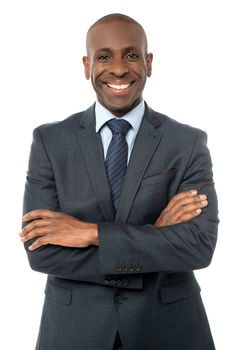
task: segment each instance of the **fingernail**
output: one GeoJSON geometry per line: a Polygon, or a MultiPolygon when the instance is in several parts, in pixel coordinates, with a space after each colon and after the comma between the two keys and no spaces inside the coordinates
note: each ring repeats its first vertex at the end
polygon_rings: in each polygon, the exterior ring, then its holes
{"type": "Polygon", "coordinates": [[[28,249],[31,251],[32,249],[33,251],[33,247],[31,245],[28,249]]]}
{"type": "Polygon", "coordinates": [[[208,197],[206,195],[202,194],[198,196],[200,197],[198,198],[202,199],[206,199],[208,197]]]}
{"type": "Polygon", "coordinates": [[[190,190],[190,192],[192,195],[196,195],[197,194],[197,190],[190,190]]]}
{"type": "Polygon", "coordinates": [[[206,205],[207,205],[208,201],[207,203],[207,200],[203,201],[201,201],[201,204],[206,205]]]}
{"type": "Polygon", "coordinates": [[[201,209],[197,209],[196,211],[199,215],[201,213],[201,209]]]}

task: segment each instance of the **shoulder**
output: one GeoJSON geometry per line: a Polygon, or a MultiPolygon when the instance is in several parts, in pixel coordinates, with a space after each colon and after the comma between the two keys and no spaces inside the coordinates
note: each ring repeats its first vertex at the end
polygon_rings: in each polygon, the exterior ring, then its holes
{"type": "Polygon", "coordinates": [[[38,126],[34,129],[34,133],[37,134],[37,133],[43,136],[55,137],[56,135],[60,135],[60,136],[71,133],[80,128],[83,124],[94,121],[95,120],[94,105],[93,105],[86,110],[73,114],[63,120],[50,123],[43,124],[38,126]]]}
{"type": "Polygon", "coordinates": [[[191,139],[201,138],[206,139],[207,135],[205,131],[193,126],[186,124],[182,123],[171,117],[153,110],[149,106],[148,108],[148,112],[150,116],[150,119],[156,120],[158,128],[164,133],[170,137],[171,141],[174,140],[180,140],[182,141],[187,140],[191,141],[191,139]]]}
{"type": "Polygon", "coordinates": [[[69,130],[69,129],[79,125],[79,121],[83,114],[83,112],[78,112],[80,113],[76,113],[64,119],[64,120],[47,123],[37,126],[34,130],[34,132],[44,134],[51,134],[67,130],[69,130]]]}

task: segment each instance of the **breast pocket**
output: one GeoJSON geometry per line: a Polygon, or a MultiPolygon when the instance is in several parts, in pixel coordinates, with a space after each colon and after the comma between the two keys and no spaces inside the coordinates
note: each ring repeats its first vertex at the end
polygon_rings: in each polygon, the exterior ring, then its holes
{"type": "Polygon", "coordinates": [[[141,187],[146,186],[158,184],[162,183],[166,183],[172,180],[174,177],[176,173],[176,168],[171,168],[173,169],[165,170],[164,170],[158,173],[154,174],[145,175],[142,180],[141,185],[141,187]]]}

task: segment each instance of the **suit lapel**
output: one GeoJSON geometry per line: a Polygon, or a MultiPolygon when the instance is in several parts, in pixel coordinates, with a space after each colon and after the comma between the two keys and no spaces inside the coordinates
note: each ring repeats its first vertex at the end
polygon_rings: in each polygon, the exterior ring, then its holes
{"type": "Polygon", "coordinates": [[[80,128],[77,131],[77,137],[95,194],[106,221],[114,221],[126,223],[135,197],[139,188],[143,176],[155,151],[159,144],[162,134],[157,128],[160,124],[157,113],[153,111],[146,105],[145,113],[132,151],[125,178],[121,196],[118,209],[116,213],[112,202],[111,193],[106,173],[104,155],[101,138],[100,134],[96,134],[95,123],[95,114],[94,105],[85,111],[79,121],[80,128]]]}
{"type": "Polygon", "coordinates": [[[94,106],[93,106],[86,111],[85,111],[79,123],[81,127],[77,132],[78,141],[86,164],[89,176],[93,186],[94,191],[106,221],[114,221],[115,217],[115,210],[112,202],[111,193],[106,174],[105,166],[104,155],[101,138],[100,134],[96,134],[95,123],[95,117],[94,106]]]}
{"type": "Polygon", "coordinates": [[[137,136],[135,142],[128,166],[125,178],[118,209],[116,215],[116,222],[126,223],[135,197],[137,193],[139,187],[143,176],[155,151],[159,144],[162,134],[157,128],[160,123],[156,112],[151,111],[146,105],[146,109],[144,117],[137,136]]]}

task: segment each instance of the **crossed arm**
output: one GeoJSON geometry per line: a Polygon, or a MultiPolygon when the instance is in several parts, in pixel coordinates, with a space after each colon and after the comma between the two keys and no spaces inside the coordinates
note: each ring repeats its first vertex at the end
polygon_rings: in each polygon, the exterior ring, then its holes
{"type": "Polygon", "coordinates": [[[30,158],[28,174],[24,198],[24,211],[23,224],[24,228],[20,234],[22,241],[25,245],[31,267],[37,271],[63,278],[103,284],[105,274],[121,274],[125,272],[120,270],[121,264],[139,264],[143,269],[139,272],[135,271],[131,276],[132,288],[142,288],[142,273],[167,271],[171,272],[190,271],[208,266],[212,258],[216,242],[218,221],[217,210],[217,199],[212,178],[212,166],[206,142],[206,133],[198,132],[181,182],[178,188],[180,193],[173,197],[153,224],[135,225],[130,223],[124,224],[113,222],[101,222],[97,224],[92,222],[85,222],[61,212],[58,201],[53,170],[39,129],[35,129],[30,158]]]}
{"type": "MultiPolygon", "coordinates": [[[[29,212],[23,216],[23,222],[29,222],[20,233],[21,241],[25,243],[30,240],[36,238],[29,248],[32,251],[49,244],[75,248],[84,248],[92,245],[99,246],[98,231],[98,225],[93,223],[84,222],[74,217],[61,212],[52,211],[52,210],[39,209],[29,212]]],[[[160,228],[166,226],[187,222],[193,219],[201,214],[203,208],[208,205],[207,196],[204,194],[198,194],[197,190],[190,190],[188,191],[182,192],[174,196],[162,212],[154,224],[155,227],[160,228]]]]}

